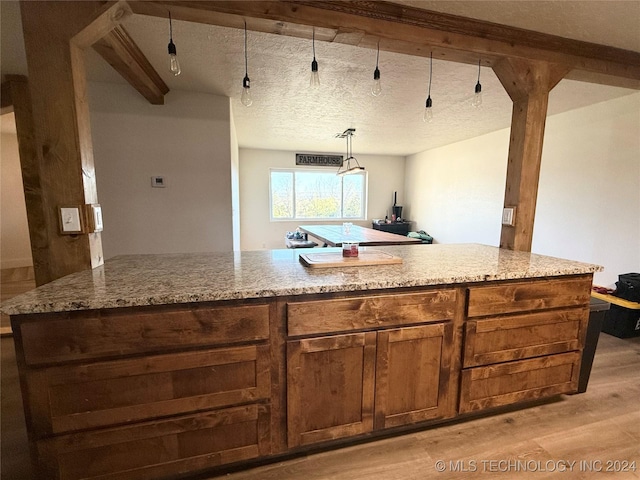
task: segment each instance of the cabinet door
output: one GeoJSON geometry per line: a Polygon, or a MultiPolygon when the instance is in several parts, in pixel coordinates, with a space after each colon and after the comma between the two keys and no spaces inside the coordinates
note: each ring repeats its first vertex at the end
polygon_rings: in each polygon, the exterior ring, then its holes
{"type": "Polygon", "coordinates": [[[379,429],[408,424],[446,416],[448,414],[446,397],[448,391],[453,329],[451,322],[383,331],[378,333],[377,350],[375,407],[375,428],[379,429]]]}
{"type": "Polygon", "coordinates": [[[375,332],[369,332],[291,341],[287,342],[287,406],[288,446],[292,447],[356,435],[372,431],[373,427],[374,376],[375,360],[375,332]]]}

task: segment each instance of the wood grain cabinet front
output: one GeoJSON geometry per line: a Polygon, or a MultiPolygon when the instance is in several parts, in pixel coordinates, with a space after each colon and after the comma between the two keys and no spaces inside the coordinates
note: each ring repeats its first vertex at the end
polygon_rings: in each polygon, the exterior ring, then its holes
{"type": "Polygon", "coordinates": [[[578,308],[546,311],[526,314],[484,318],[466,321],[465,329],[464,367],[478,366],[577,350],[582,349],[589,313],[588,308],[578,308]]]}
{"type": "Polygon", "coordinates": [[[270,359],[268,345],[252,345],[225,349],[213,349],[77,365],[30,370],[26,376],[33,433],[38,437],[46,435],[120,424],[269,399],[270,392],[270,359]]]}
{"type": "Polygon", "coordinates": [[[447,395],[449,388],[450,366],[452,351],[452,334],[453,330],[451,322],[414,327],[410,327],[378,332],[375,395],[375,428],[379,429],[409,424],[444,417],[453,413],[448,411],[447,395]]]}
{"type": "Polygon", "coordinates": [[[511,404],[527,400],[533,400],[576,391],[578,381],[581,352],[569,352],[561,354],[468,369],[462,370],[460,397],[460,413],[463,413],[511,404]]]}
{"type": "Polygon", "coordinates": [[[148,353],[159,353],[172,349],[182,349],[252,342],[269,339],[269,308],[267,304],[249,304],[234,306],[198,306],[119,309],[60,314],[52,314],[43,322],[22,321],[19,326],[25,361],[28,366],[73,362],[148,353]]]}
{"type": "Polygon", "coordinates": [[[41,460],[39,478],[51,480],[116,480],[140,480],[172,477],[189,472],[195,472],[220,465],[258,457],[270,454],[269,439],[269,406],[255,404],[136,424],[131,426],[76,433],[38,441],[36,445],[38,455],[41,460]]]}
{"type": "Polygon", "coordinates": [[[338,299],[287,303],[287,332],[289,336],[296,336],[345,332],[356,330],[375,329],[447,320],[453,317],[458,299],[458,292],[454,289],[432,289],[421,292],[409,293],[397,293],[392,295],[360,296],[338,299]]]}
{"type": "Polygon", "coordinates": [[[367,332],[291,341],[287,342],[287,404],[288,446],[294,447],[366,433],[373,430],[373,413],[375,370],[376,332],[367,332]]]}

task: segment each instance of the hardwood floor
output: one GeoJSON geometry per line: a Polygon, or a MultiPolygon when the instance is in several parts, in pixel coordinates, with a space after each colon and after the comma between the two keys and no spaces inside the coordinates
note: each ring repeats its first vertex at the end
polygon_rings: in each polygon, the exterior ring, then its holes
{"type": "MultiPolygon", "coordinates": [[[[292,459],[243,471],[221,475],[227,480],[267,479],[288,480],[359,480],[492,479],[562,479],[573,480],[594,479],[631,480],[640,479],[640,338],[621,339],[601,334],[588,389],[584,394],[563,397],[521,410],[503,412],[399,436],[292,459]],[[587,466],[594,470],[605,469],[608,461],[636,461],[636,472],[588,472],[587,466]],[[446,470],[441,473],[435,471],[436,460],[443,460],[446,470]],[[572,470],[559,461],[583,461],[573,465],[572,470]],[[456,464],[465,471],[452,472],[456,464]]],[[[9,480],[28,480],[32,479],[12,338],[2,338],[1,343],[2,364],[1,453],[2,467],[1,478],[9,480]]],[[[614,469],[621,464],[610,464],[614,469]]]]}

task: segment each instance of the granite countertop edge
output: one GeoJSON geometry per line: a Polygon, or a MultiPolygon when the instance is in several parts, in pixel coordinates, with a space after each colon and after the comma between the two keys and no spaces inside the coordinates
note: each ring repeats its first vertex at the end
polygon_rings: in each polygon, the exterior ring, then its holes
{"type": "MultiPolygon", "coordinates": [[[[220,266],[219,277],[210,280],[210,288],[198,281],[212,274],[211,265],[205,264],[204,272],[194,271],[173,282],[169,280],[129,293],[123,290],[125,282],[120,279],[111,285],[103,279],[114,272],[124,275],[135,271],[137,277],[154,272],[158,278],[165,278],[146,265],[137,265],[136,261],[144,262],[154,256],[139,255],[115,257],[111,271],[103,267],[70,275],[3,303],[1,311],[9,315],[20,315],[182,304],[314,294],[444,285],[588,274],[603,270],[601,266],[520,252],[506,252],[495,247],[471,245],[474,256],[506,255],[511,262],[518,262],[518,268],[510,268],[511,265],[488,268],[480,261],[480,267],[471,265],[469,273],[460,273],[465,267],[449,258],[439,259],[440,263],[430,271],[424,272],[408,264],[422,262],[424,257],[435,254],[439,249],[432,246],[385,247],[381,249],[406,255],[405,266],[344,267],[312,271],[300,265],[297,257],[301,252],[283,251],[284,261],[274,267],[264,262],[267,253],[242,254],[248,256],[246,268],[253,268],[253,274],[259,277],[263,270],[272,274],[271,278],[245,278],[232,271],[233,263],[229,262],[225,270],[220,266]],[[519,265],[529,257],[535,261],[528,269],[519,265]],[[447,267],[459,270],[450,274],[445,273],[447,267]],[[236,279],[237,287],[230,279],[236,279]],[[532,265],[541,261],[541,266],[532,265]]],[[[155,256],[154,260],[165,259],[168,265],[197,258],[197,254],[155,256]]],[[[442,248],[440,253],[463,251],[459,248],[442,248]]],[[[432,257],[425,260],[425,266],[438,261],[432,257]]],[[[230,258],[228,254],[219,254],[210,258],[230,258]]],[[[160,272],[170,276],[171,268],[167,268],[167,272],[160,272]]],[[[466,262],[473,263],[473,255],[466,262]]]]}

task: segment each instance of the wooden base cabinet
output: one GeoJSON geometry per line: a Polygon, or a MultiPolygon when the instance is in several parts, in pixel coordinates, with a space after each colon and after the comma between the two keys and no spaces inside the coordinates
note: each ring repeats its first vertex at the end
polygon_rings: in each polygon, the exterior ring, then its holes
{"type": "Polygon", "coordinates": [[[241,407],[212,411],[123,427],[98,430],[55,437],[37,442],[37,451],[41,459],[40,478],[72,480],[89,479],[156,479],[204,469],[269,454],[269,405],[248,405],[241,407]]]}
{"type": "Polygon", "coordinates": [[[375,352],[376,332],[367,332],[291,341],[287,343],[287,402],[288,446],[294,447],[366,433],[373,430],[373,415],[375,352]]]}
{"type": "Polygon", "coordinates": [[[447,396],[449,383],[453,328],[451,322],[447,322],[378,332],[377,347],[375,401],[375,428],[379,429],[410,424],[447,416],[447,396]]]}

